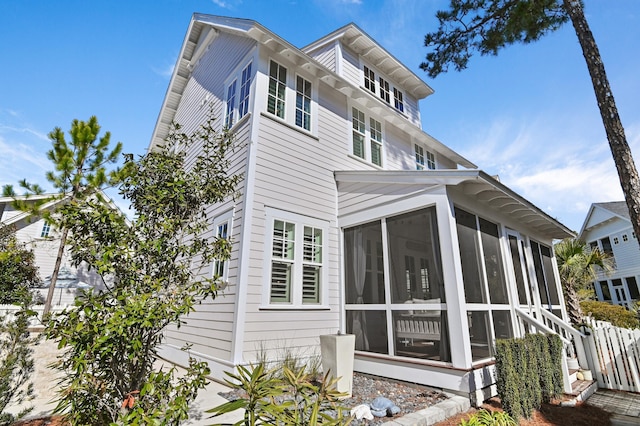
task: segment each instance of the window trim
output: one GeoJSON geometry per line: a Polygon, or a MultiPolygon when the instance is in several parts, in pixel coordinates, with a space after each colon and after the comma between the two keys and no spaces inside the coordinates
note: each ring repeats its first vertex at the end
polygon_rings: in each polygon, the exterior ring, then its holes
{"type": "MultiPolygon", "coordinates": [[[[231,209],[215,217],[212,223],[213,238],[219,237],[218,231],[220,226],[227,225],[227,234],[226,239],[231,240],[232,232],[234,210],[231,209]]],[[[230,259],[223,261],[218,259],[214,259],[211,264],[211,270],[210,275],[213,279],[217,270],[219,269],[218,265],[222,262],[222,273],[220,276],[220,281],[227,284],[229,280],[229,267],[230,259]]]]}
{"type": "Polygon", "coordinates": [[[267,81],[266,112],[286,121],[287,113],[287,103],[288,81],[289,75],[288,68],[271,58],[268,63],[267,72],[267,81]],[[272,63],[276,65],[276,77],[271,76],[272,63]],[[275,94],[271,94],[271,89],[272,81],[275,82],[275,94]],[[270,110],[270,99],[274,98],[273,111],[270,110]],[[282,84],[283,92],[281,99],[279,95],[279,89],[282,84]],[[284,82],[281,78],[281,70],[284,69],[284,82]]]}
{"type": "Polygon", "coordinates": [[[265,207],[265,217],[264,264],[264,276],[261,309],[282,310],[323,310],[330,309],[328,302],[329,264],[328,260],[329,226],[328,221],[270,207],[265,207]],[[294,224],[295,231],[293,267],[294,269],[290,288],[291,302],[271,302],[271,278],[273,255],[273,228],[276,220],[294,224]],[[320,267],[319,303],[303,303],[302,267],[305,263],[302,255],[304,247],[303,236],[305,227],[312,227],[322,231],[322,247],[320,267]]]}
{"type": "Polygon", "coordinates": [[[416,165],[416,170],[434,170],[437,168],[435,158],[435,154],[431,151],[418,143],[414,143],[414,157],[416,165]]]}
{"type": "Polygon", "coordinates": [[[367,112],[354,105],[350,105],[350,120],[351,124],[350,129],[350,155],[375,167],[384,168],[386,161],[385,122],[378,117],[367,112]],[[363,137],[363,156],[357,155],[354,150],[354,135],[356,132],[363,137]],[[380,154],[380,164],[373,162],[372,149],[373,144],[379,145],[380,154]],[[360,128],[354,128],[355,111],[361,114],[364,119],[361,123],[358,116],[358,122],[362,124],[364,128],[364,132],[360,132],[360,128]],[[375,139],[372,135],[372,120],[379,125],[379,130],[380,140],[375,139]]]}
{"type": "Polygon", "coordinates": [[[231,129],[240,122],[250,112],[251,92],[251,88],[254,79],[253,68],[253,53],[244,58],[229,76],[225,82],[224,87],[224,96],[225,96],[223,108],[224,119],[222,122],[227,129],[231,129]],[[235,83],[235,86],[232,93],[230,90],[235,83]],[[232,101],[231,105],[228,103],[232,101]]]}
{"type": "Polygon", "coordinates": [[[390,78],[368,63],[361,60],[360,64],[361,84],[362,89],[378,98],[382,102],[404,116],[407,116],[405,95],[406,89],[396,85],[390,78]]]}
{"type": "Polygon", "coordinates": [[[49,221],[44,220],[43,225],[41,228],[39,235],[39,238],[44,238],[42,239],[51,238],[52,236],[52,228],[51,223],[47,222],[49,221]]]}
{"type": "Polygon", "coordinates": [[[313,127],[313,92],[314,86],[312,82],[306,78],[296,73],[295,78],[295,102],[294,125],[308,132],[312,132],[313,127]],[[299,109],[298,100],[300,96],[304,100],[308,100],[308,111],[305,111],[305,107],[299,109]],[[309,85],[309,94],[299,91],[298,84],[300,80],[303,82],[303,86],[309,85]],[[302,118],[301,124],[298,124],[298,114],[300,111],[302,118]],[[304,117],[307,117],[308,123],[308,129],[304,124],[305,122],[304,117]]]}

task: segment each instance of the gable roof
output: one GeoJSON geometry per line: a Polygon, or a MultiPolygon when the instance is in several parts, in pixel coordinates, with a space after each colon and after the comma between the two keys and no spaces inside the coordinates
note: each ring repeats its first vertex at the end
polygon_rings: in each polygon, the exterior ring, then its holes
{"type": "Polygon", "coordinates": [[[611,221],[617,219],[631,223],[628,208],[625,201],[618,201],[612,202],[593,203],[590,207],[579,234],[579,238],[583,239],[583,234],[597,226],[611,221]],[[599,216],[598,213],[602,213],[599,216]]]}
{"type": "MultiPolygon", "coordinates": [[[[0,204],[11,204],[15,199],[29,201],[35,201],[52,198],[52,199],[40,206],[40,210],[48,210],[52,209],[57,205],[64,202],[71,196],[67,195],[62,197],[61,194],[51,193],[46,194],[34,194],[26,196],[22,195],[5,197],[0,197],[0,204]]],[[[22,212],[4,221],[0,220],[0,224],[8,226],[10,225],[14,225],[26,220],[33,215],[29,212],[22,212]]],[[[109,207],[123,215],[129,224],[129,220],[111,198],[106,195],[102,190],[98,190],[99,195],[109,207]]]]}
{"type": "MultiPolygon", "coordinates": [[[[159,144],[163,143],[168,134],[171,123],[174,119],[192,70],[220,31],[251,38],[257,42],[266,45],[281,54],[289,56],[297,65],[309,72],[325,83],[349,97],[354,101],[368,108],[378,107],[381,101],[324,66],[301,50],[253,20],[194,13],[188,28],[154,129],[148,150],[152,150],[159,144]]],[[[416,92],[427,96],[431,88],[375,42],[354,24],[349,24],[344,27],[308,46],[304,49],[310,49],[336,37],[346,38],[356,49],[366,49],[369,55],[387,55],[390,71],[405,78],[407,84],[411,81],[416,92]]],[[[435,151],[466,168],[478,168],[475,164],[468,160],[409,121],[395,114],[388,114],[386,119],[435,151]]]]}
{"type": "Polygon", "coordinates": [[[425,171],[338,171],[334,173],[336,182],[360,184],[371,190],[370,186],[378,184],[382,186],[390,184],[409,185],[418,185],[428,191],[437,186],[448,186],[460,188],[463,193],[490,208],[507,214],[526,226],[535,230],[549,239],[562,239],[575,236],[575,232],[570,229],[518,194],[482,170],[455,170],[437,169],[425,171]]]}

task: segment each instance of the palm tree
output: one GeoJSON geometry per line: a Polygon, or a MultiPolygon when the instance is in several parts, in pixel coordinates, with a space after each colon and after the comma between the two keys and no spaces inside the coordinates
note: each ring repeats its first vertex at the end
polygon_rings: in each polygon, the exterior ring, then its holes
{"type": "Polygon", "coordinates": [[[554,248],[564,295],[570,322],[574,324],[579,324],[582,320],[582,312],[580,306],[580,301],[578,295],[578,290],[586,288],[589,284],[595,280],[599,271],[610,272],[613,267],[613,260],[609,254],[603,252],[597,248],[591,248],[583,241],[572,238],[567,238],[556,244],[554,248]]]}

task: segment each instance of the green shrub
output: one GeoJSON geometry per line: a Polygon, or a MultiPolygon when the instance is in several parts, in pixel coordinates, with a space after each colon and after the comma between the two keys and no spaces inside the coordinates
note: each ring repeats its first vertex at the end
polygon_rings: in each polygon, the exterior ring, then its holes
{"type": "Polygon", "coordinates": [[[632,311],[626,309],[622,306],[600,301],[583,301],[580,305],[584,314],[592,317],[597,320],[605,321],[609,322],[613,325],[618,327],[635,329],[636,328],[640,328],[640,322],[636,314],[632,311]]]}
{"type": "Polygon", "coordinates": [[[529,334],[521,339],[497,340],[496,345],[496,378],[498,394],[501,399],[503,408],[512,418],[517,419],[521,417],[529,418],[533,410],[539,408],[543,400],[547,402],[562,392],[562,381],[561,360],[563,347],[560,338],[556,335],[529,334]]]}
{"type": "Polygon", "coordinates": [[[7,425],[23,417],[31,411],[32,407],[26,408],[16,415],[4,412],[5,408],[32,400],[34,396],[33,382],[29,381],[34,370],[33,347],[39,341],[38,337],[31,337],[28,331],[30,318],[36,315],[31,309],[31,296],[27,289],[23,289],[22,296],[21,310],[17,312],[12,320],[0,315],[0,425],[7,425]]]}
{"type": "Polygon", "coordinates": [[[245,409],[244,419],[234,425],[253,426],[257,424],[302,425],[323,425],[327,426],[348,425],[351,421],[349,416],[345,415],[344,408],[338,404],[339,398],[346,395],[335,390],[336,379],[329,379],[327,374],[318,383],[315,377],[306,371],[306,365],[292,371],[288,366],[282,367],[281,373],[267,370],[264,363],[260,362],[256,366],[248,367],[239,366],[237,374],[227,373],[231,380],[225,379],[232,388],[243,389],[246,393],[246,397],[225,403],[206,411],[214,414],[214,417],[240,409],[245,409]]]}
{"type": "Polygon", "coordinates": [[[483,409],[482,409],[465,420],[462,420],[459,426],[516,426],[517,422],[506,412],[497,411],[493,412],[483,409]]]}

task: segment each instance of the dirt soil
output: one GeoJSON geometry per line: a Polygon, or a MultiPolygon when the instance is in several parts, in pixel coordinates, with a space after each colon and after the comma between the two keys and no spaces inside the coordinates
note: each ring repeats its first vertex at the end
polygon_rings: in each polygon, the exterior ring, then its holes
{"type": "MultiPolygon", "coordinates": [[[[579,403],[573,407],[564,407],[560,405],[561,400],[555,400],[548,404],[543,404],[540,410],[535,410],[532,415],[531,419],[521,419],[518,425],[525,426],[550,426],[561,425],[584,426],[600,426],[611,425],[610,418],[611,414],[599,408],[583,403],[579,403]]],[[[458,426],[462,420],[465,420],[479,410],[473,408],[465,413],[461,413],[442,422],[437,423],[433,426],[458,426]]],[[[502,407],[498,398],[492,398],[480,407],[492,411],[502,411],[502,407]]]]}

